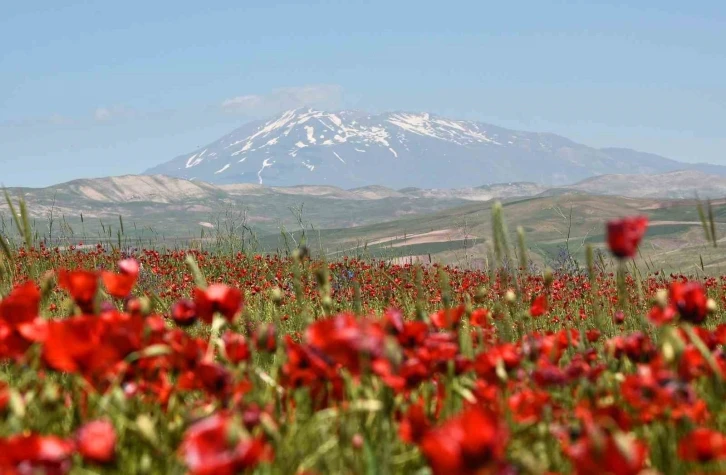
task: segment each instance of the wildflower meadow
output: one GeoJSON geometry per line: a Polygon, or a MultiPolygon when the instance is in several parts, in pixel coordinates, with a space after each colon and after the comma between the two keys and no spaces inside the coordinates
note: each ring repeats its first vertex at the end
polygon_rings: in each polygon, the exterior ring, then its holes
{"type": "Polygon", "coordinates": [[[551,474],[726,473],[726,320],[724,316],[726,276],[678,275],[639,269],[632,262],[649,229],[646,217],[631,217],[608,222],[606,259],[588,247],[586,262],[567,272],[537,271],[528,266],[525,236],[508,234],[500,207],[494,206],[492,262],[483,270],[346,257],[327,262],[301,245],[288,255],[258,255],[226,249],[136,249],[108,244],[56,247],[34,238],[20,214],[15,215],[21,241],[0,240],[0,474],[182,473],[203,474],[551,474]]]}

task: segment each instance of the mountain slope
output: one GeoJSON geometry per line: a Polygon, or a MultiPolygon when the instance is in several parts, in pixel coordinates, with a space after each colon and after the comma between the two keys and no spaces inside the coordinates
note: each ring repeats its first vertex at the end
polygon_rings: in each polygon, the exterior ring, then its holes
{"type": "MultiPolygon", "coordinates": [[[[440,210],[466,203],[464,199],[455,197],[421,197],[402,193],[380,187],[352,190],[323,186],[299,186],[283,188],[248,184],[215,185],[199,181],[192,181],[164,176],[148,176],[140,175],[77,180],[44,188],[11,188],[7,190],[13,199],[24,196],[31,219],[41,234],[54,229],[53,235],[57,237],[60,229],[68,235],[83,235],[85,240],[99,238],[101,231],[108,238],[109,223],[120,225],[120,215],[126,224],[125,230],[127,234],[163,235],[170,238],[199,236],[200,226],[208,228],[218,222],[244,219],[259,233],[279,232],[281,228],[296,229],[300,226],[296,215],[302,208],[302,220],[316,228],[347,227],[373,223],[440,210]]],[[[0,199],[0,235],[14,232],[7,203],[0,199]]]]}
{"type": "MultiPolygon", "coordinates": [[[[685,164],[655,155],[624,149],[595,149],[556,135],[515,131],[477,122],[446,119],[426,113],[388,113],[373,115],[353,111],[329,112],[308,109],[288,111],[269,121],[247,124],[205,147],[149,169],[146,174],[159,174],[220,184],[251,183],[279,186],[312,184],[352,188],[375,184],[389,187],[450,188],[472,187],[486,184],[528,181],[548,185],[565,185],[593,176],[608,173],[634,174],[659,173],[683,169],[701,169],[707,165],[685,164]]],[[[709,166],[708,172],[726,176],[726,166],[709,166]]]]}
{"type": "Polygon", "coordinates": [[[696,170],[684,170],[652,175],[629,175],[617,174],[603,175],[587,179],[564,188],[571,190],[576,190],[592,194],[613,195],[642,198],[692,199],[696,197],[705,198],[726,198],[726,177],[713,175],[696,170]]]}

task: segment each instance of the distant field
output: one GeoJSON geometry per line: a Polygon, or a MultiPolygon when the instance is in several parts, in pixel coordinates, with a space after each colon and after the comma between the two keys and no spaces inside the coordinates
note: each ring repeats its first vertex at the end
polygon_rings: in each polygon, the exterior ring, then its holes
{"type": "MultiPolygon", "coordinates": [[[[563,246],[568,248],[575,258],[584,262],[585,243],[604,249],[606,220],[625,215],[644,214],[652,221],[647,234],[647,244],[642,247],[639,263],[658,269],[673,271],[693,271],[700,266],[700,257],[704,262],[704,269],[716,272],[726,263],[724,252],[707,245],[697,211],[697,203],[692,200],[666,201],[583,195],[562,195],[553,197],[516,199],[504,203],[504,210],[513,243],[518,225],[525,230],[530,256],[535,263],[545,264],[555,259],[563,246]]],[[[409,256],[431,255],[434,261],[456,263],[462,259],[480,259],[486,256],[486,249],[491,237],[491,202],[464,205],[443,211],[370,225],[343,229],[330,229],[307,235],[313,249],[323,248],[327,255],[332,256],[356,252],[382,258],[399,258],[409,256]],[[418,243],[415,238],[426,234],[428,242],[418,243]]],[[[717,204],[713,207],[718,237],[726,235],[726,205],[717,204]]],[[[261,242],[266,249],[274,248],[279,238],[275,236],[269,236],[261,242]]]]}
{"type": "MultiPolygon", "coordinates": [[[[251,252],[286,252],[299,243],[304,232],[309,247],[315,252],[332,258],[347,254],[393,259],[424,256],[426,261],[465,265],[485,261],[491,233],[491,208],[493,201],[468,201],[456,198],[395,196],[372,199],[358,197],[371,191],[345,191],[332,188],[312,187],[279,191],[251,186],[221,190],[206,184],[192,184],[170,179],[150,187],[149,200],[127,201],[123,189],[116,185],[104,189],[98,182],[88,182],[77,190],[67,188],[25,191],[32,226],[37,234],[55,245],[106,242],[129,247],[177,247],[213,245],[226,241],[251,252]],[[103,202],[95,201],[104,191],[103,202]],[[158,187],[169,187],[160,195],[158,187]]],[[[717,250],[707,246],[694,200],[644,199],[592,195],[562,191],[546,196],[504,199],[503,205],[511,236],[520,225],[526,233],[529,257],[537,266],[555,263],[564,246],[575,259],[582,262],[585,243],[602,249],[604,242],[604,222],[616,216],[646,214],[651,220],[647,242],[637,263],[664,270],[693,271],[703,263],[702,271],[717,272],[726,260],[717,250]]],[[[717,200],[712,208],[718,236],[726,235],[726,204],[717,200]]],[[[0,205],[0,233],[13,237],[14,231],[6,205],[0,205]]]]}

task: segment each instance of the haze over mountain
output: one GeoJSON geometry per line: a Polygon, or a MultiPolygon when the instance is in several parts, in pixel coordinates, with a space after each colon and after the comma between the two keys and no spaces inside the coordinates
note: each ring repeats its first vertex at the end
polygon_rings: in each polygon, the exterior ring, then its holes
{"type": "Polygon", "coordinates": [[[248,123],[209,145],[149,169],[144,172],[220,184],[251,183],[279,186],[310,184],[351,188],[375,184],[397,189],[407,187],[434,188],[457,188],[478,186],[486,183],[531,182],[549,186],[570,184],[586,178],[604,174],[653,174],[679,170],[699,170],[726,177],[726,166],[684,163],[656,155],[620,148],[595,149],[554,134],[515,131],[479,122],[448,119],[427,113],[392,112],[374,115],[355,111],[328,112],[310,109],[298,109],[288,111],[268,121],[248,123]]]}

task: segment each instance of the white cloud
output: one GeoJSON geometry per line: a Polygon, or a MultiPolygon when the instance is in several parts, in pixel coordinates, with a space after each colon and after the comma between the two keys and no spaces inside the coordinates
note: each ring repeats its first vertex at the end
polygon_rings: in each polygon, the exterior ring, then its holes
{"type": "Polygon", "coordinates": [[[93,117],[96,122],[107,122],[113,120],[125,118],[129,118],[136,115],[132,109],[127,108],[123,106],[114,106],[112,107],[97,107],[93,114],[93,117]]]}
{"type": "Polygon", "coordinates": [[[226,111],[248,115],[264,115],[273,114],[281,111],[303,107],[312,107],[324,109],[334,109],[340,106],[343,96],[343,88],[338,85],[307,85],[296,87],[289,87],[276,89],[265,95],[243,95],[224,100],[221,105],[222,109],[226,111]]]}
{"type": "Polygon", "coordinates": [[[111,111],[107,108],[103,107],[100,107],[95,110],[94,115],[94,119],[99,122],[106,121],[110,119],[112,115],[111,111]]]}
{"type": "Polygon", "coordinates": [[[22,127],[65,126],[72,125],[77,122],[73,118],[55,113],[49,116],[29,118],[16,119],[4,121],[0,121],[0,127],[22,127]]]}
{"type": "Polygon", "coordinates": [[[222,108],[226,110],[240,110],[253,109],[260,106],[264,101],[261,96],[251,95],[245,95],[227,99],[222,103],[222,108]]]}

